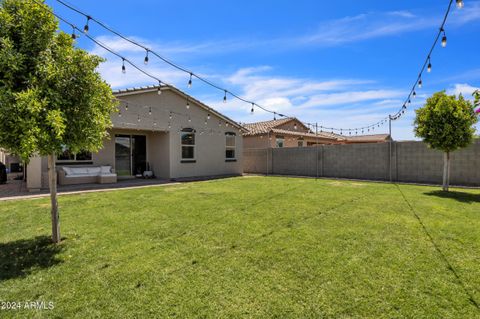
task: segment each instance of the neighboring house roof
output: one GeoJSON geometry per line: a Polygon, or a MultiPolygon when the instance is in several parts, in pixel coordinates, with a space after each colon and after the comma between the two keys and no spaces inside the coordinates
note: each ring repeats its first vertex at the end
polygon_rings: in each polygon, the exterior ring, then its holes
{"type": "Polygon", "coordinates": [[[347,142],[361,143],[362,142],[368,143],[377,142],[384,142],[390,140],[390,135],[388,134],[374,134],[370,135],[364,135],[347,137],[347,142]]]}
{"type": "Polygon", "coordinates": [[[224,115],[200,101],[180,90],[170,85],[153,85],[151,86],[138,87],[115,90],[112,92],[116,96],[123,96],[135,94],[139,94],[149,92],[153,92],[157,91],[160,87],[162,91],[169,90],[196,104],[205,110],[229,123],[233,126],[245,132],[248,130],[237,122],[224,115]]]}
{"type": "Polygon", "coordinates": [[[281,134],[308,137],[329,139],[340,140],[345,140],[345,137],[337,134],[324,132],[318,132],[318,136],[313,132],[300,121],[292,116],[287,118],[251,123],[244,124],[244,127],[249,131],[244,134],[244,136],[252,136],[268,134],[270,132],[281,134]],[[291,121],[297,121],[304,129],[296,131],[276,128],[291,121]]]}

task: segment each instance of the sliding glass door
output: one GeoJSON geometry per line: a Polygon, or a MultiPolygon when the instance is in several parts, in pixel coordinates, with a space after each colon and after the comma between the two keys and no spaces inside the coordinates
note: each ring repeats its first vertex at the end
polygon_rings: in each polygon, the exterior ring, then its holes
{"type": "Polygon", "coordinates": [[[142,174],[147,169],[146,164],[146,136],[142,135],[115,135],[115,158],[116,166],[115,164],[116,171],[119,176],[128,176],[142,174]]]}

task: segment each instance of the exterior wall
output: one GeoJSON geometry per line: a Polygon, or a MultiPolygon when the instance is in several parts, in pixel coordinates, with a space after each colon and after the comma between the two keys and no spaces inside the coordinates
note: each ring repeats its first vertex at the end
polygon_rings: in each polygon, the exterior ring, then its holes
{"type": "MultiPolygon", "coordinates": [[[[163,90],[160,96],[155,91],[138,94],[119,96],[120,100],[127,100],[131,103],[125,112],[125,103],[121,104],[122,117],[113,114],[112,120],[116,128],[121,128],[158,130],[168,132],[168,140],[162,140],[161,144],[168,147],[169,157],[168,161],[169,169],[169,178],[196,177],[222,175],[238,175],[243,173],[242,161],[243,157],[243,148],[241,131],[229,124],[219,117],[196,105],[195,101],[189,100],[190,108],[186,108],[186,98],[169,90],[163,90]],[[181,146],[180,133],[183,128],[192,128],[196,130],[195,139],[195,163],[181,163],[181,146]],[[236,162],[227,162],[225,158],[225,132],[232,132],[236,134],[236,162]],[[152,115],[148,114],[149,108],[142,105],[152,107],[152,115]],[[172,111],[172,121],[168,118],[172,111]],[[141,121],[137,122],[139,113],[141,121]],[[210,119],[206,120],[209,113],[210,119]],[[171,128],[167,128],[170,122],[171,128]]],[[[154,156],[157,160],[163,156],[157,149],[154,156]]],[[[162,166],[160,170],[166,177],[166,168],[162,166]]]]}
{"type": "Polygon", "coordinates": [[[243,139],[243,145],[244,149],[258,148],[262,148],[273,147],[274,145],[274,141],[270,140],[267,135],[258,135],[254,136],[244,136],[243,139]]]}
{"type": "MultiPolygon", "coordinates": [[[[390,143],[353,144],[337,145],[322,145],[317,147],[301,148],[261,149],[249,149],[244,152],[244,172],[249,173],[313,176],[326,177],[409,182],[440,184],[442,180],[443,156],[442,152],[430,149],[422,142],[394,142],[390,143]]],[[[451,171],[450,180],[452,185],[480,186],[480,139],[472,145],[451,154],[451,171]]]]}
{"type": "MultiPolygon", "coordinates": [[[[267,134],[264,135],[246,136],[243,137],[243,146],[244,150],[250,149],[265,148],[269,147],[276,148],[276,136],[284,136],[284,147],[287,148],[294,147],[298,147],[299,136],[292,136],[281,134],[275,134],[271,133],[271,140],[267,134]]],[[[338,143],[331,140],[320,138],[303,137],[304,147],[308,147],[308,143],[319,144],[327,144],[338,143]]]]}

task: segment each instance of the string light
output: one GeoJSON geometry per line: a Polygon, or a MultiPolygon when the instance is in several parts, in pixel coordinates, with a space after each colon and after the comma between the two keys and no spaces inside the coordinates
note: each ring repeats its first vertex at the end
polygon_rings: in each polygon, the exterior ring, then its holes
{"type": "Polygon", "coordinates": [[[224,90],[224,94],[223,103],[226,103],[227,101],[227,92],[228,91],[224,90]]]}
{"type": "Polygon", "coordinates": [[[122,59],[122,73],[125,74],[126,73],[125,60],[126,59],[122,59]]]}
{"type": "Polygon", "coordinates": [[[149,109],[149,115],[152,115],[152,110],[150,106],[149,109]]]}
{"type": "Polygon", "coordinates": [[[189,100],[187,97],[186,109],[189,109],[190,107],[189,100]]]}
{"type": "MultiPolygon", "coordinates": [[[[150,52],[163,61],[168,64],[184,72],[188,72],[191,76],[195,75],[200,80],[214,88],[224,91],[224,103],[226,103],[226,94],[227,92],[239,100],[253,104],[254,102],[245,99],[227,90],[216,85],[186,69],[172,62],[146,47],[110,28],[105,24],[95,19],[61,0],[56,1],[70,9],[86,17],[87,19],[86,27],[84,28],[85,34],[88,30],[89,20],[92,20],[102,27],[129,42],[146,50],[148,56],[148,52],[150,52]]],[[[441,44],[445,47],[447,41],[445,31],[443,28],[448,17],[453,0],[450,0],[450,2],[446,12],[438,34],[434,44],[436,43],[440,34],[443,33],[441,44]]],[[[91,38],[87,35],[88,38],[101,46],[108,51],[123,59],[122,68],[122,72],[125,73],[124,62],[126,59],[115,52],[100,44],[95,39],[91,38]]],[[[427,57],[428,59],[428,66],[427,71],[430,72],[431,68],[430,58],[434,45],[433,45],[427,57]]],[[[130,64],[146,75],[154,79],[155,77],[140,69],[131,62],[127,60],[130,64]]],[[[265,108],[262,106],[257,104],[258,107],[269,113],[274,113],[274,118],[276,118],[276,112],[265,108]]],[[[75,26],[53,12],[47,11],[73,27],[75,26]]],[[[462,8],[464,4],[462,0],[456,0],[457,7],[462,8]]],[[[339,131],[340,129],[336,128],[333,130],[339,131]]],[[[282,117],[285,115],[277,114],[282,117]]]]}
{"type": "Polygon", "coordinates": [[[252,105],[251,110],[251,114],[255,113],[254,112],[254,103],[250,104],[252,105]]]}
{"type": "Polygon", "coordinates": [[[430,73],[432,68],[432,66],[431,62],[430,57],[428,57],[428,61],[427,72],[430,73]]]}
{"type": "Polygon", "coordinates": [[[72,27],[72,32],[71,37],[74,41],[77,37],[75,33],[75,29],[76,28],[72,27]]]}
{"type": "Polygon", "coordinates": [[[191,120],[190,115],[188,118],[188,121],[190,124],[191,120]]]}
{"type": "Polygon", "coordinates": [[[139,114],[137,117],[137,121],[140,122],[141,121],[140,116],[139,114]]]}
{"type": "Polygon", "coordinates": [[[91,19],[91,17],[90,16],[86,16],[87,18],[87,20],[83,30],[84,33],[88,33],[89,29],[89,22],[91,19]]]}
{"type": "Polygon", "coordinates": [[[416,93],[414,89],[412,96],[415,98],[416,97],[416,93]]]}
{"type": "Polygon", "coordinates": [[[208,112],[207,117],[207,119],[210,120],[210,114],[208,112]]]}
{"type": "Polygon", "coordinates": [[[162,83],[163,82],[159,81],[157,92],[158,95],[161,95],[162,93],[162,88],[161,90],[162,83]]]}
{"type": "Polygon", "coordinates": [[[172,120],[172,113],[170,110],[169,116],[169,120],[172,120]]]}
{"type": "Polygon", "coordinates": [[[149,55],[148,57],[149,50],[146,50],[146,55],[144,59],[144,64],[147,65],[149,61],[149,55]]]}
{"type": "Polygon", "coordinates": [[[128,103],[126,103],[125,110],[128,111],[128,105],[129,107],[128,103]]]}
{"type": "Polygon", "coordinates": [[[418,82],[418,87],[421,88],[422,88],[422,79],[420,78],[418,82]]]}
{"type": "Polygon", "coordinates": [[[298,124],[294,123],[294,130],[297,130],[297,125],[298,124]]]}
{"type": "Polygon", "coordinates": [[[191,88],[192,86],[192,77],[193,75],[190,71],[190,77],[188,83],[188,88],[191,88]]]}

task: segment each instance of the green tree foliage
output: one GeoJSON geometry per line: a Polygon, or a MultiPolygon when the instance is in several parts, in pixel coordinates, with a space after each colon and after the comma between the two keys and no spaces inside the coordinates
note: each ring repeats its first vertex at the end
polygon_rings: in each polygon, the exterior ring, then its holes
{"type": "Polygon", "coordinates": [[[116,108],[110,86],[104,82],[96,70],[102,59],[73,46],[71,36],[61,32],[57,32],[58,24],[46,5],[41,6],[34,1],[6,0],[1,3],[0,14],[0,146],[20,156],[26,161],[33,155],[37,153],[42,156],[60,153],[64,145],[74,152],[82,150],[97,151],[102,145],[102,141],[107,135],[106,129],[111,127],[110,113],[116,108]]]}
{"type": "Polygon", "coordinates": [[[449,176],[449,154],[457,149],[464,148],[473,142],[475,130],[474,125],[477,121],[473,106],[469,101],[464,99],[461,95],[459,97],[447,95],[443,90],[428,98],[426,104],[421,108],[416,111],[416,118],[414,124],[415,135],[420,138],[432,148],[445,152],[444,179],[443,185],[445,190],[448,190],[449,176]]]}
{"type": "Polygon", "coordinates": [[[97,151],[102,145],[103,140],[107,135],[107,128],[111,127],[110,114],[116,107],[111,89],[96,70],[102,59],[76,47],[70,35],[58,31],[58,23],[47,5],[40,1],[10,0],[0,0],[0,147],[20,156],[26,163],[34,155],[48,156],[49,164],[49,182],[52,205],[52,235],[55,242],[60,240],[57,208],[55,158],[67,146],[72,152],[87,151],[97,151]]]}

